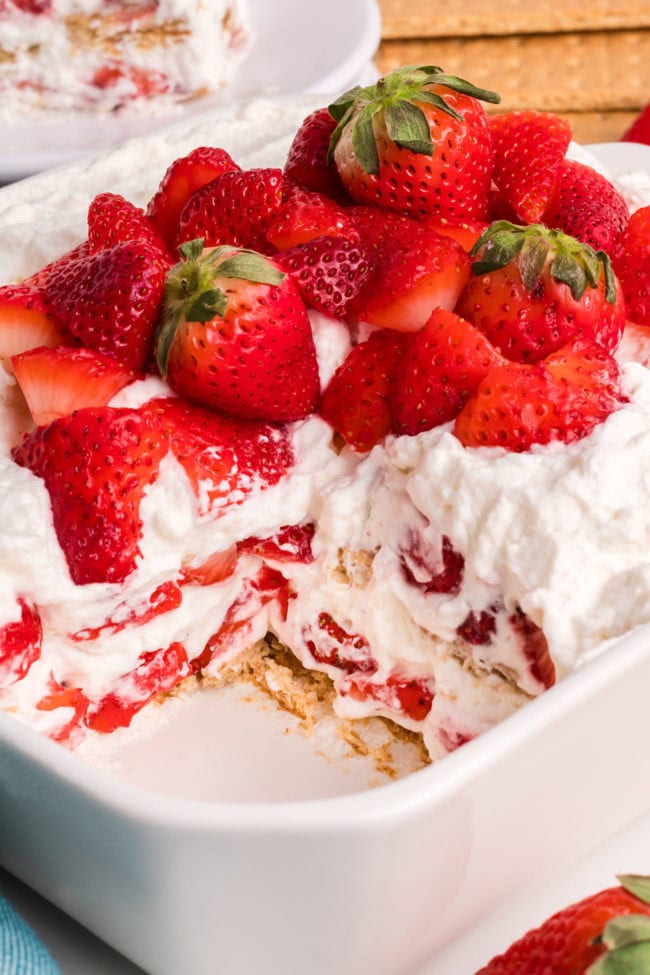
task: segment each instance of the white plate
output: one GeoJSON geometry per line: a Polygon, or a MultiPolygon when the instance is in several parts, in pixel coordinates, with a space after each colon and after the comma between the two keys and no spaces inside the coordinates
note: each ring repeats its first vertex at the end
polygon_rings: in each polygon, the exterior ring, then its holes
{"type": "Polygon", "coordinates": [[[160,115],[102,116],[85,113],[52,116],[51,120],[0,122],[0,183],[13,181],[84,155],[95,153],[133,136],[142,135],[175,121],[201,114],[228,103],[261,95],[283,96],[304,93],[341,91],[359,81],[376,51],[380,37],[380,16],[376,0],[330,0],[326,3],[290,0],[247,0],[255,41],[230,86],[221,93],[184,104],[160,115]]]}
{"type": "MultiPolygon", "coordinates": [[[[214,975],[215,970],[243,975],[329,975],[337,971],[359,975],[404,975],[512,899],[546,881],[650,807],[650,778],[638,771],[647,765],[647,688],[650,684],[650,627],[643,627],[481,737],[432,767],[375,790],[363,789],[368,773],[356,764],[346,772],[279,725],[277,712],[260,712],[232,695],[196,696],[150,738],[131,748],[124,745],[115,771],[93,768],[0,713],[0,863],[153,975],[214,975]],[[606,769],[614,769],[624,788],[614,789],[606,769]]],[[[4,191],[7,201],[32,189],[45,193],[57,181],[80,178],[81,165],[4,191]]],[[[626,168],[628,149],[623,144],[610,149],[616,169],[626,168]]],[[[650,173],[650,148],[633,159],[650,173]]],[[[470,975],[464,968],[453,968],[439,975],[470,975]]]]}

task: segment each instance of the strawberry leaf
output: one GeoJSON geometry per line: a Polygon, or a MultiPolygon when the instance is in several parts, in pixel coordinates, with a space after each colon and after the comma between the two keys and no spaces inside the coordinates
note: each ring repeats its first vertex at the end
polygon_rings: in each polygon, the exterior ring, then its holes
{"type": "Polygon", "coordinates": [[[517,261],[522,281],[527,291],[531,292],[539,279],[544,268],[550,249],[550,243],[546,238],[531,236],[526,236],[517,261]]]}
{"type": "Polygon", "coordinates": [[[185,317],[187,321],[198,322],[207,322],[213,319],[217,315],[223,316],[227,306],[227,299],[225,294],[221,289],[217,288],[202,292],[197,295],[196,299],[187,306],[185,312],[185,317]]]}
{"type": "Polygon", "coordinates": [[[433,155],[433,146],[428,122],[423,112],[415,105],[407,101],[401,101],[387,106],[385,113],[386,126],[388,134],[392,141],[419,154],[433,155]]]}
{"type": "Polygon", "coordinates": [[[604,251],[598,251],[597,256],[602,263],[605,275],[606,289],[606,299],[608,303],[612,305],[616,303],[616,281],[611,261],[608,254],[604,251]]]}
{"type": "Polygon", "coordinates": [[[625,890],[645,903],[650,905],[650,877],[642,875],[618,875],[617,879],[625,890]]]}
{"type": "Polygon", "coordinates": [[[578,301],[582,298],[587,286],[587,275],[583,267],[573,256],[562,251],[559,251],[551,264],[551,275],[557,280],[566,284],[570,289],[574,300],[578,301]]]}
{"type": "Polygon", "coordinates": [[[373,123],[373,113],[367,105],[361,112],[357,120],[353,125],[352,138],[353,149],[362,168],[367,174],[377,174],[379,170],[379,157],[376,145],[373,123]]]}
{"type": "Polygon", "coordinates": [[[640,942],[633,944],[629,944],[603,956],[587,969],[586,975],[650,975],[650,942],[640,942]]]}
{"type": "Polygon", "coordinates": [[[230,257],[228,257],[214,266],[215,276],[240,279],[277,286],[281,284],[286,275],[263,256],[253,251],[243,250],[230,257]]]}
{"type": "Polygon", "coordinates": [[[416,101],[429,103],[459,121],[463,121],[463,117],[454,109],[437,93],[426,90],[417,91],[417,94],[413,96],[416,101]]]}
{"type": "Polygon", "coordinates": [[[621,916],[613,919],[607,923],[603,931],[602,940],[609,949],[617,949],[626,945],[641,942],[650,942],[650,918],[646,915],[629,914],[621,916]]]}
{"type": "Polygon", "coordinates": [[[204,246],[204,238],[199,238],[182,243],[178,248],[179,252],[185,260],[196,260],[201,256],[204,246]]]}

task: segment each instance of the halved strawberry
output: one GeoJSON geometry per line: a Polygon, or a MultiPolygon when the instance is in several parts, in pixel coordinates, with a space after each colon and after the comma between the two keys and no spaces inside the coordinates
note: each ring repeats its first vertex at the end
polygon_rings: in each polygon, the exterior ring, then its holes
{"type": "Polygon", "coordinates": [[[320,415],[357,451],[368,451],[390,432],[392,425],[388,399],[407,336],[388,330],[373,333],[368,340],[355,346],[333,376],[323,395],[320,408],[320,415]]]}
{"type": "Polygon", "coordinates": [[[623,290],[628,320],[644,326],[650,325],[650,206],[645,206],[636,211],[630,218],[629,222],[618,238],[612,252],[612,261],[623,290]]]}
{"type": "Polygon", "coordinates": [[[338,124],[327,108],[321,108],[310,114],[300,126],[290,147],[284,169],[284,176],[307,188],[324,194],[341,203],[349,199],[336,168],[327,158],[331,137],[338,124]]]}
{"type": "Polygon", "coordinates": [[[167,170],[159,187],[147,207],[146,214],[166,242],[170,250],[174,246],[181,213],[191,196],[197,191],[224,173],[231,171],[239,171],[240,167],[235,163],[227,152],[220,148],[198,147],[185,156],[174,161],[167,170]]]}
{"type": "Polygon", "coordinates": [[[534,111],[506,112],[490,118],[489,124],[494,150],[494,167],[492,178],[503,201],[512,208],[518,220],[530,224],[540,222],[546,209],[553,191],[558,170],[564,158],[571,139],[571,127],[567,121],[554,114],[534,111]]]}
{"type": "Polygon", "coordinates": [[[36,289],[44,291],[46,284],[48,275],[50,271],[56,268],[58,269],[79,258],[86,256],[90,253],[88,241],[85,240],[35,272],[21,281],[21,285],[28,285],[36,289]]]}
{"type": "Polygon", "coordinates": [[[395,432],[405,434],[416,434],[449,421],[457,415],[489,370],[505,361],[483,333],[454,313],[436,308],[422,330],[410,337],[397,368],[391,388],[390,405],[395,432]]]}
{"type": "Polygon", "coordinates": [[[37,287],[25,283],[17,285],[0,287],[0,359],[10,357],[40,346],[56,347],[67,341],[71,342],[71,337],[56,315],[46,295],[37,287]]]}
{"type": "Polygon", "coordinates": [[[282,170],[269,168],[226,172],[193,194],[181,212],[176,240],[176,246],[200,238],[206,246],[233,245],[252,249],[266,254],[275,250],[266,237],[266,232],[282,206],[282,170]]]}
{"type": "Polygon", "coordinates": [[[376,702],[378,713],[398,713],[415,722],[423,721],[430,712],[435,694],[435,685],[433,679],[417,678],[390,674],[383,683],[373,681],[372,677],[366,678],[355,674],[346,679],[338,689],[342,696],[349,696],[356,700],[376,702]]]}
{"type": "Polygon", "coordinates": [[[180,581],[181,585],[194,583],[203,586],[213,585],[231,577],[237,567],[238,557],[237,545],[233,543],[228,548],[214,553],[203,562],[197,565],[184,565],[181,571],[180,581]]]}
{"type": "Polygon", "coordinates": [[[71,577],[77,585],[99,582],[120,583],[135,568],[142,528],[139,510],[145,489],[157,479],[160,462],[168,450],[169,442],[162,430],[136,410],[102,407],[83,409],[32,431],[12,453],[15,462],[43,479],[49,493],[56,534],[67,561],[71,577]]]}
{"type": "Polygon", "coordinates": [[[137,378],[135,373],[122,367],[114,358],[83,348],[71,348],[61,346],[55,349],[37,348],[11,358],[12,368],[36,425],[45,425],[82,407],[105,406],[119,390],[137,378]]]}
{"type": "Polygon", "coordinates": [[[282,251],[322,236],[341,237],[357,241],[358,235],[353,217],[345,209],[324,195],[285,181],[283,185],[283,202],[277,214],[269,225],[266,234],[267,240],[277,249],[282,251]]]}
{"type": "Polygon", "coordinates": [[[527,451],[535,444],[545,444],[555,440],[570,443],[584,437],[623,403],[617,362],[600,347],[591,342],[575,342],[557,352],[546,360],[531,366],[513,363],[490,370],[456,420],[454,434],[467,447],[496,446],[515,452],[527,451]]]}
{"type": "Polygon", "coordinates": [[[36,607],[21,596],[17,601],[17,607],[20,617],[0,627],[0,690],[23,679],[32,665],[40,657],[42,641],[42,627],[39,613],[36,607]]]}
{"type": "Polygon", "coordinates": [[[557,228],[599,251],[610,252],[618,237],[628,223],[629,209],[623,197],[607,179],[590,167],[571,160],[564,160],[558,168],[554,191],[541,221],[550,227],[557,228]]]}
{"type": "Polygon", "coordinates": [[[158,250],[143,240],[124,242],[52,268],[47,275],[46,291],[55,313],[64,325],[85,346],[101,353],[112,356],[128,368],[141,369],[152,353],[154,328],[158,318],[163,292],[167,263],[158,250]]]}
{"type": "Polygon", "coordinates": [[[141,209],[118,194],[106,192],[95,197],[90,203],[88,213],[88,238],[89,252],[94,253],[127,241],[142,240],[160,252],[161,256],[171,264],[171,259],[165,242],[154,226],[141,209]]]}
{"type": "Polygon", "coordinates": [[[274,255],[274,263],[284,271],[290,274],[306,304],[336,319],[345,320],[350,313],[355,299],[371,277],[373,269],[364,246],[360,243],[339,237],[323,236],[274,255]]]}

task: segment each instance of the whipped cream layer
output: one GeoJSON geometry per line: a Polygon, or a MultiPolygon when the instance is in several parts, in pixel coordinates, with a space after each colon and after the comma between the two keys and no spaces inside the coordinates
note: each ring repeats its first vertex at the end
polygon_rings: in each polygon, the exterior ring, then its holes
{"type": "Polygon", "coordinates": [[[52,9],[36,16],[9,6],[0,17],[0,49],[4,53],[0,66],[0,86],[3,96],[0,108],[0,118],[10,120],[30,111],[110,110],[127,107],[159,111],[175,99],[201,95],[227,83],[246,49],[249,32],[245,9],[241,0],[208,0],[199,4],[190,0],[160,0],[155,4],[105,3],[94,0],[53,0],[52,9]]]}
{"type": "MultiPolygon", "coordinates": [[[[520,610],[543,631],[559,675],[650,617],[650,513],[646,501],[650,480],[650,372],[637,361],[623,368],[629,402],[586,438],[573,445],[554,444],[522,454],[462,448],[447,425],[415,437],[389,438],[365,457],[332,450],[330,429],[316,417],[294,426],[291,433],[297,465],[276,486],[253,492],[216,521],[202,518],[182,469],[170,455],[143,504],[142,560],[124,587],[72,585],[54,531],[44,483],[7,457],[27,423],[11,379],[0,375],[1,440],[0,561],[1,624],[17,617],[15,596],[22,592],[44,608],[46,635],[42,660],[0,699],[23,720],[50,731],[53,715],[33,709],[52,671],[99,694],[134,663],[140,651],[176,639],[187,642],[189,653],[199,653],[205,638],[217,630],[237,592],[262,562],[257,556],[243,556],[234,575],[219,585],[189,589],[180,607],[138,628],[126,628],[90,644],[70,644],[69,634],[136,608],[160,581],[172,577],[187,556],[209,555],[244,537],[270,535],[284,524],[315,523],[312,563],[277,563],[297,594],[284,614],[276,607],[260,607],[246,635],[252,641],[270,628],[308,664],[330,673],[341,693],[336,706],[344,714],[394,713],[389,704],[350,693],[350,672],[313,657],[309,646],[323,613],[358,640],[360,659],[371,655],[374,682],[400,675],[435,687],[432,706],[424,719],[401,722],[422,731],[432,755],[441,754],[499,720],[543,689],[520,646],[498,627],[495,645],[459,648],[456,630],[467,616],[500,602],[509,614],[520,610]],[[441,563],[443,536],[464,559],[463,583],[455,594],[430,593],[406,572],[404,558],[414,537],[427,547],[430,561],[441,563]]],[[[0,191],[0,256],[5,280],[21,279],[84,238],[87,205],[95,194],[110,189],[144,205],[169,162],[200,144],[221,144],[241,166],[281,165],[298,124],[318,103],[309,99],[290,103],[259,102],[131,143],[94,161],[73,165],[0,191]]],[[[344,325],[311,313],[323,387],[350,347],[344,325]]],[[[162,390],[152,379],[123,390],[113,404],[135,406],[162,390]]],[[[620,360],[647,358],[645,336],[638,332],[623,344],[620,360]]],[[[650,199],[650,179],[634,176],[635,206],[650,199]]]]}

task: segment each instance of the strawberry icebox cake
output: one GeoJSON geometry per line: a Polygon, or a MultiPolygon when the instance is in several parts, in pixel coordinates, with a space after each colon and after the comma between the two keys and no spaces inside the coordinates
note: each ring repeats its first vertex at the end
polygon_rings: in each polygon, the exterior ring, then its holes
{"type": "Polygon", "coordinates": [[[337,713],[347,718],[380,716],[421,735],[432,759],[444,755],[488,729],[633,628],[650,621],[650,343],[650,206],[650,178],[641,173],[610,180],[571,139],[567,121],[532,110],[487,116],[483,105],[499,96],[429,66],[401,68],[367,88],[354,88],[327,108],[259,102],[187,131],[135,141],[105,158],[6,190],[0,208],[5,285],[0,290],[0,708],[69,747],[128,726],[140,710],[190,682],[211,682],[269,635],[308,669],[332,679],[337,713]]]}

